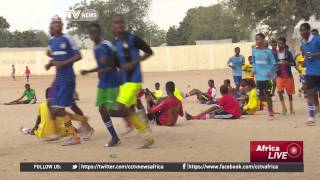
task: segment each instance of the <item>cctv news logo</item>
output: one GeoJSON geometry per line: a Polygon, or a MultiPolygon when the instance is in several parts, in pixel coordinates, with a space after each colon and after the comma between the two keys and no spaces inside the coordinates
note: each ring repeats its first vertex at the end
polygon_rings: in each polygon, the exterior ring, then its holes
{"type": "Polygon", "coordinates": [[[98,19],[99,15],[97,11],[93,9],[86,9],[82,10],[78,9],[76,10],[72,10],[66,11],[67,13],[67,20],[70,21],[96,21],[98,19]]]}
{"type": "Polygon", "coordinates": [[[251,141],[250,144],[250,161],[253,162],[303,162],[303,141],[251,141]]]}

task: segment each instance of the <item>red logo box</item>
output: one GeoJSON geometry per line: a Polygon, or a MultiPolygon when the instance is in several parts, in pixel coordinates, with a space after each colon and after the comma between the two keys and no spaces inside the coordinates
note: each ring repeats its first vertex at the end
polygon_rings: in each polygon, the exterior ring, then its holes
{"type": "Polygon", "coordinates": [[[303,141],[251,141],[250,144],[250,162],[303,162],[303,141]]]}

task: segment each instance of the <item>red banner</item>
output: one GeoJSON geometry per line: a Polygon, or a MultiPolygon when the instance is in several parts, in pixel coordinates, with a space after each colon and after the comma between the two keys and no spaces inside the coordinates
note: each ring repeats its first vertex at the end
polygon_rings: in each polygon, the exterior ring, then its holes
{"type": "Polygon", "coordinates": [[[251,141],[250,144],[250,162],[303,162],[303,141],[251,141]]]}

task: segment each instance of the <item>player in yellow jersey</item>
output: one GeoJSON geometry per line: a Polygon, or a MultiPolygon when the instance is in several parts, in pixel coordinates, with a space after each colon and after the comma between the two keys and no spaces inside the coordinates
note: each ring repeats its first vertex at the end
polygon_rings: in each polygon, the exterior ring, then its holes
{"type": "Polygon", "coordinates": [[[244,75],[244,79],[248,79],[253,80],[254,78],[252,71],[253,67],[252,66],[252,56],[249,56],[248,58],[248,62],[250,63],[246,63],[243,67],[244,75]]]}

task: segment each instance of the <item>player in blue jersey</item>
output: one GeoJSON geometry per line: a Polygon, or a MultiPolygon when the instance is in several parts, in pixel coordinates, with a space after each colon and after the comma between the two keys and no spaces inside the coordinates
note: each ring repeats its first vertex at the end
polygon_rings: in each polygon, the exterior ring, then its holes
{"type": "Polygon", "coordinates": [[[117,99],[119,110],[116,112],[109,112],[113,116],[119,116],[124,117],[129,120],[132,125],[138,130],[138,132],[144,136],[144,143],[142,148],[146,148],[150,146],[154,143],[154,139],[150,129],[144,116],[140,116],[135,112],[134,108],[137,103],[137,93],[141,90],[142,86],[142,75],[140,63],[145,60],[149,58],[153,53],[149,45],[148,45],[142,40],[133,33],[125,32],[125,21],[123,15],[117,15],[113,17],[112,30],[114,37],[113,43],[116,49],[116,64],[119,68],[119,72],[120,80],[122,83],[119,89],[119,94],[117,99]],[[141,56],[140,55],[139,50],[141,50],[145,53],[141,56]]]}
{"type": "Polygon", "coordinates": [[[274,56],[271,50],[265,46],[265,35],[261,33],[260,33],[256,35],[256,39],[255,39],[257,47],[252,49],[253,65],[253,72],[255,76],[257,83],[256,81],[257,87],[257,93],[259,97],[260,100],[265,101],[267,102],[268,106],[269,116],[269,120],[273,120],[274,119],[273,110],[273,106],[271,97],[272,95],[272,80],[276,79],[275,78],[275,76],[276,62],[274,56]]]}
{"type": "Polygon", "coordinates": [[[117,76],[118,76],[116,68],[114,64],[113,49],[114,48],[111,42],[102,39],[101,30],[100,25],[96,23],[91,23],[88,29],[90,38],[94,43],[95,47],[94,48],[94,53],[97,64],[97,67],[89,70],[85,70],[81,71],[81,74],[84,75],[95,72],[98,73],[99,80],[98,87],[98,91],[96,100],[96,104],[99,108],[99,111],[103,121],[107,128],[112,138],[105,146],[111,147],[116,145],[120,143],[120,140],[113,126],[108,110],[115,110],[117,96],[118,94],[119,81],[117,76]]]}
{"type": "Polygon", "coordinates": [[[233,78],[234,78],[234,82],[236,86],[237,91],[239,91],[240,85],[240,83],[242,79],[242,65],[243,67],[245,63],[245,59],[244,56],[240,54],[240,49],[241,48],[237,47],[233,50],[235,50],[235,55],[229,58],[228,63],[227,63],[230,68],[232,68],[233,78]]]}
{"type": "Polygon", "coordinates": [[[311,29],[310,24],[306,23],[302,23],[300,27],[300,33],[302,38],[301,42],[301,46],[305,54],[305,59],[304,63],[306,70],[305,75],[308,104],[308,108],[309,116],[307,123],[307,125],[314,125],[315,123],[315,97],[318,98],[317,93],[317,92],[320,88],[320,36],[316,36],[312,34],[311,33],[311,29]]]}
{"type": "Polygon", "coordinates": [[[81,59],[80,51],[70,36],[62,33],[63,24],[61,18],[55,16],[52,20],[50,27],[50,32],[52,36],[49,41],[49,53],[52,58],[46,66],[45,66],[47,70],[54,66],[56,67],[56,73],[55,80],[53,88],[53,96],[52,102],[50,106],[53,119],[58,120],[65,122],[64,124],[68,131],[70,138],[65,141],[62,145],[71,145],[80,144],[81,140],[77,133],[75,128],[71,122],[71,118],[65,110],[66,107],[70,107],[74,102],[73,96],[75,89],[75,74],[73,70],[73,64],[81,59]]]}

